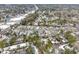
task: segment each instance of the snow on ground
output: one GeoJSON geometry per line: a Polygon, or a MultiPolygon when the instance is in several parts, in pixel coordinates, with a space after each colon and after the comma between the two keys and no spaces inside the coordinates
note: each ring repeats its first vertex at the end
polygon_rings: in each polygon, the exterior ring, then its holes
{"type": "Polygon", "coordinates": [[[13,45],[12,47],[11,45],[9,50],[17,49],[17,45],[13,45]]]}
{"type": "Polygon", "coordinates": [[[23,19],[29,14],[30,14],[30,12],[27,14],[23,14],[25,15],[18,16],[15,18],[10,19],[10,21],[14,21],[13,22],[22,20],[23,19]]]}
{"type": "Polygon", "coordinates": [[[13,25],[17,22],[7,22],[7,25],[13,25]]]}
{"type": "Polygon", "coordinates": [[[32,46],[34,49],[34,53],[37,54],[38,54],[38,48],[37,50],[36,46],[32,45],[32,46]]]}
{"type": "Polygon", "coordinates": [[[7,51],[3,51],[2,54],[9,54],[11,52],[7,51]]]}
{"type": "Polygon", "coordinates": [[[79,35],[79,32],[75,32],[76,35],[79,35]]]}
{"type": "Polygon", "coordinates": [[[1,21],[0,26],[4,24],[4,22],[2,22],[1,21]]]}
{"type": "Polygon", "coordinates": [[[68,44],[63,44],[65,45],[61,45],[60,44],[59,49],[63,49],[64,51],[64,47],[68,44]]]}
{"type": "Polygon", "coordinates": [[[0,25],[0,29],[4,29],[3,30],[10,27],[10,25],[9,25],[3,24],[5,25],[0,25]]]}
{"type": "Polygon", "coordinates": [[[23,16],[19,16],[21,17],[13,18],[9,21],[19,21],[25,17],[23,16]]]}
{"type": "Polygon", "coordinates": [[[4,50],[11,50],[19,48],[17,47],[20,46],[20,48],[27,46],[29,45],[25,43],[21,43],[21,44],[9,46],[10,47],[5,47],[4,50]]]}
{"type": "Polygon", "coordinates": [[[22,43],[24,44],[20,44],[20,47],[22,47],[26,46],[26,43],[22,43]]]}
{"type": "Polygon", "coordinates": [[[59,50],[57,49],[55,49],[55,54],[58,54],[59,52],[59,50]]]}

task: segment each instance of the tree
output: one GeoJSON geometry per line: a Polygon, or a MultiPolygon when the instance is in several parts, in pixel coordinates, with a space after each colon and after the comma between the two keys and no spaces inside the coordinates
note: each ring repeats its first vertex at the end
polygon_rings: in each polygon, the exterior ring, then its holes
{"type": "Polygon", "coordinates": [[[10,39],[9,43],[10,45],[14,45],[16,42],[16,37],[14,37],[10,39]]]}
{"type": "Polygon", "coordinates": [[[21,21],[21,24],[24,25],[33,25],[33,23],[38,16],[38,13],[36,12],[32,14],[30,14],[25,18],[23,18],[25,19],[21,21]]]}
{"type": "Polygon", "coordinates": [[[4,48],[5,46],[5,41],[3,40],[1,41],[0,42],[0,48],[4,48]]]}
{"type": "Polygon", "coordinates": [[[27,42],[27,38],[26,37],[28,36],[24,35],[23,36],[23,42],[27,42]]]}
{"type": "Polygon", "coordinates": [[[65,48],[64,54],[76,54],[76,51],[74,50],[72,50],[65,48]]]}
{"type": "Polygon", "coordinates": [[[51,41],[48,39],[47,44],[45,46],[45,52],[48,53],[52,53],[53,49],[53,45],[51,41]],[[52,49],[51,51],[49,50],[52,49]]]}
{"type": "Polygon", "coordinates": [[[46,54],[51,53],[55,50],[53,50],[53,46],[52,42],[48,39],[47,38],[47,43],[45,44],[44,42],[40,44],[42,44],[42,45],[38,47],[39,52],[42,53],[48,53],[46,54]]]}
{"type": "Polygon", "coordinates": [[[70,45],[74,44],[76,41],[76,37],[72,35],[71,36],[71,31],[67,31],[65,34],[65,37],[68,41],[70,45]]]}
{"type": "MultiPolygon", "coordinates": [[[[35,33],[29,35],[28,38],[25,34],[23,37],[24,37],[24,41],[29,42],[30,46],[32,43],[35,47],[36,45],[36,47],[38,50],[39,51],[41,52],[39,53],[52,53],[53,51],[53,46],[52,42],[48,39],[47,38],[47,43],[46,44],[42,41],[41,40],[37,32],[33,32],[35,33]],[[51,50],[51,51],[50,52],[50,50],[51,50]]],[[[33,47],[29,46],[26,50],[27,53],[33,53],[33,47]]]]}
{"type": "Polygon", "coordinates": [[[56,36],[56,40],[60,42],[62,42],[62,37],[61,39],[60,34],[57,34],[56,36]]]}
{"type": "Polygon", "coordinates": [[[33,54],[34,52],[32,47],[30,46],[26,49],[26,53],[29,54],[33,54]]]}

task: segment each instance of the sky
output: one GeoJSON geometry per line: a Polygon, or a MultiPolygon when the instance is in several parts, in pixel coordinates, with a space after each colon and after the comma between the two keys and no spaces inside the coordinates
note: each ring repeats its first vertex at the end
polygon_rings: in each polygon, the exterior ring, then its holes
{"type": "Polygon", "coordinates": [[[79,0],[1,0],[0,3],[1,4],[79,4],[79,0]]]}

